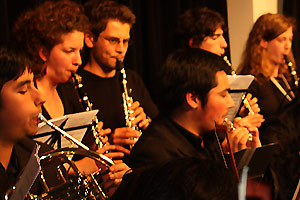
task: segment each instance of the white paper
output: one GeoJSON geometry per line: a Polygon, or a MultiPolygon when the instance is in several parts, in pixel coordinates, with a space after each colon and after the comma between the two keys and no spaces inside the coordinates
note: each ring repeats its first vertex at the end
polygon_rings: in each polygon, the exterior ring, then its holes
{"type": "MultiPolygon", "coordinates": [[[[94,110],[90,111],[87,111],[78,113],[70,114],[57,118],[49,120],[50,121],[61,128],[61,129],[66,130],[64,129],[74,128],[74,130],[68,131],[66,132],[69,134],[73,137],[79,141],[81,141],[84,136],[87,129],[86,127],[82,128],[82,126],[86,126],[90,124],[92,124],[91,123],[98,112],[98,110],[94,110]],[[66,121],[65,125],[62,127],[60,127],[61,125],[64,121],[66,121]]],[[[49,132],[49,135],[41,137],[36,138],[33,140],[39,141],[45,143],[52,136],[51,132],[55,131],[44,122],[41,123],[40,123],[38,127],[39,127],[38,134],[47,133],[49,132]]],[[[73,144],[68,140],[61,136],[61,148],[65,147],[69,147],[73,144]]],[[[53,148],[57,148],[57,142],[53,147],[53,148]]]]}
{"type": "Polygon", "coordinates": [[[231,90],[247,90],[250,85],[254,79],[254,76],[250,75],[227,75],[231,90]]]}
{"type": "Polygon", "coordinates": [[[248,88],[254,79],[254,76],[250,75],[227,75],[230,86],[230,94],[234,102],[235,106],[228,111],[227,118],[231,121],[233,121],[238,111],[242,101],[243,96],[245,95],[248,88]]]}

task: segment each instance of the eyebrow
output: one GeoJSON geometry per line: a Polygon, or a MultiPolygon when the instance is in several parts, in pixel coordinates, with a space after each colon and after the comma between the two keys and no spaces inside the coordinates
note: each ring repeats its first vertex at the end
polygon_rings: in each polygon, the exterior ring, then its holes
{"type": "Polygon", "coordinates": [[[25,81],[21,81],[17,83],[16,88],[18,88],[23,87],[23,86],[31,83],[33,81],[29,80],[23,80],[25,81]]]}

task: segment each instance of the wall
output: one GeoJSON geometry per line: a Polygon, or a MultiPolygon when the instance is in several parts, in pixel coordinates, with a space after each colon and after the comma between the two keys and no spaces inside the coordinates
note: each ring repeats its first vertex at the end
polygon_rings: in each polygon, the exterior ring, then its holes
{"type": "Polygon", "coordinates": [[[253,24],[259,16],[265,13],[278,13],[278,5],[282,5],[281,0],[279,2],[279,4],[277,0],[227,0],[228,20],[229,37],[231,58],[232,66],[235,70],[237,68],[241,58],[248,36],[253,24]]]}

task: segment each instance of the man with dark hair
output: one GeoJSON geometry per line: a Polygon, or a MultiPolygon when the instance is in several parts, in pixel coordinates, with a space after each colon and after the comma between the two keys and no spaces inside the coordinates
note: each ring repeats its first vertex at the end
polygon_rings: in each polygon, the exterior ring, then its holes
{"type": "MultiPolygon", "coordinates": [[[[31,62],[28,61],[27,57],[20,53],[16,53],[15,50],[9,50],[1,47],[0,52],[0,132],[0,199],[4,199],[6,192],[14,186],[27,163],[35,147],[39,144],[38,157],[43,154],[52,150],[52,148],[46,144],[34,141],[30,137],[37,133],[39,120],[38,116],[42,111],[41,107],[45,101],[44,100],[35,86],[33,79],[34,76],[29,66],[31,62]]],[[[103,188],[107,194],[111,196],[117,188],[121,180],[123,175],[129,168],[120,162],[110,168],[107,177],[102,176],[106,181],[103,188]]],[[[62,178],[57,176],[57,167],[61,162],[53,158],[54,162],[48,164],[43,170],[43,176],[49,188],[63,184],[62,178]]],[[[89,158],[85,158],[80,161],[74,162],[79,171],[83,174],[89,174],[98,170],[98,167],[94,160],[89,158]]],[[[37,178],[31,187],[29,186],[31,194],[39,195],[43,192],[44,184],[42,179],[37,178]]],[[[76,175],[73,170],[67,171],[71,176],[76,175]]],[[[102,152],[106,151],[110,147],[103,147],[102,152]]],[[[75,191],[79,196],[83,192],[75,191]]],[[[35,171],[31,171],[31,177],[35,171]]]]}
{"type": "MultiPolygon", "coordinates": [[[[35,141],[26,138],[35,134],[38,129],[38,115],[41,111],[41,107],[44,101],[37,89],[35,87],[33,81],[33,74],[26,65],[26,61],[25,57],[13,53],[1,47],[0,52],[0,86],[1,90],[0,123],[0,149],[1,153],[0,158],[0,199],[4,198],[5,193],[16,183],[19,174],[27,162],[35,145],[35,141]]],[[[31,192],[37,193],[41,186],[36,181],[32,187],[31,192]]],[[[42,144],[39,153],[42,153],[50,150],[50,147],[42,144]]]]}
{"type": "MultiPolygon", "coordinates": [[[[124,145],[133,145],[136,141],[129,138],[138,138],[141,132],[125,126],[124,108],[120,105],[124,105],[122,94],[122,86],[120,80],[123,76],[116,67],[116,60],[123,61],[130,43],[130,31],[135,21],[135,16],[129,8],[114,1],[97,1],[91,0],[85,4],[86,13],[91,23],[91,31],[85,34],[85,43],[89,50],[89,59],[85,66],[78,73],[82,76],[84,88],[92,103],[94,108],[100,110],[98,118],[104,123],[104,128],[112,128],[111,142],[115,144],[124,145]]],[[[158,110],[156,106],[152,101],[150,96],[140,76],[135,72],[126,68],[126,80],[129,96],[133,98],[133,102],[129,104],[129,116],[125,116],[132,121],[132,126],[136,125],[142,130],[146,129],[149,123],[149,119],[154,117],[158,114],[158,110]]],[[[128,97],[125,101],[131,101],[128,97]]]]}
{"type": "Polygon", "coordinates": [[[219,13],[214,11],[207,8],[194,8],[188,10],[182,14],[179,18],[176,30],[177,37],[180,46],[185,47],[200,48],[211,52],[221,56],[225,53],[225,50],[227,46],[226,40],[224,39],[223,34],[225,26],[225,22],[223,18],[219,13]]]}
{"type": "MultiPolygon", "coordinates": [[[[225,27],[225,22],[223,17],[219,13],[214,11],[207,8],[193,8],[184,12],[178,19],[176,31],[177,41],[179,41],[179,45],[183,47],[198,48],[208,51],[215,54],[219,56],[224,56],[227,43],[223,35],[225,27]]],[[[243,106],[242,106],[238,115],[244,117],[242,121],[238,118],[240,124],[247,126],[251,126],[260,127],[262,122],[265,122],[263,117],[260,113],[260,109],[257,103],[257,98],[252,96],[252,95],[248,93],[246,97],[252,110],[256,114],[247,116],[248,110],[243,106]]],[[[228,66],[226,66],[229,74],[236,73],[231,69],[231,65],[225,56],[224,58],[227,62],[228,66]]]]}
{"type": "MultiPolygon", "coordinates": [[[[179,50],[169,55],[162,69],[162,90],[163,106],[162,115],[152,122],[146,131],[141,137],[132,150],[129,159],[128,165],[134,169],[157,165],[175,159],[183,157],[190,157],[211,158],[219,162],[221,154],[219,150],[213,151],[212,143],[206,144],[207,140],[202,139],[207,135],[211,135],[216,126],[222,125],[229,109],[234,106],[234,104],[228,92],[230,88],[225,70],[226,64],[222,58],[209,52],[196,48],[189,48],[179,50]]],[[[249,130],[244,127],[237,127],[229,133],[229,138],[234,152],[248,147],[255,148],[261,146],[257,128],[252,130],[253,138],[252,142],[248,140],[249,130]]],[[[221,147],[226,151],[227,141],[225,138],[221,147]]]]}

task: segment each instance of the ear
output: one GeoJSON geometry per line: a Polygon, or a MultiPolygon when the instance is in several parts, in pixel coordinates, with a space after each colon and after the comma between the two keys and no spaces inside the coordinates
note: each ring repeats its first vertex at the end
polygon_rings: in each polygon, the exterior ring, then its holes
{"type": "Polygon", "coordinates": [[[84,36],[84,40],[87,47],[92,48],[93,48],[94,44],[94,38],[93,34],[89,31],[88,31],[86,32],[85,32],[84,36]]]}
{"type": "Polygon", "coordinates": [[[193,48],[194,44],[193,46],[193,38],[190,38],[188,42],[190,48],[193,48]]]}
{"type": "Polygon", "coordinates": [[[198,48],[200,47],[199,43],[198,45],[194,43],[194,39],[192,38],[190,38],[188,42],[190,48],[198,48]]]}
{"type": "Polygon", "coordinates": [[[46,47],[42,46],[43,47],[40,47],[39,51],[39,55],[41,59],[45,62],[47,61],[49,54],[48,49],[47,51],[46,47]]]}
{"type": "Polygon", "coordinates": [[[262,39],[261,38],[260,45],[261,47],[266,48],[268,47],[268,42],[266,40],[262,39]]]}
{"type": "Polygon", "coordinates": [[[187,94],[186,92],[186,101],[189,106],[193,109],[198,108],[200,105],[201,107],[201,102],[198,98],[197,95],[196,95],[192,93],[188,92],[187,94]]]}

